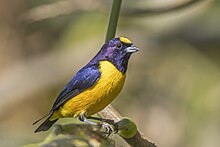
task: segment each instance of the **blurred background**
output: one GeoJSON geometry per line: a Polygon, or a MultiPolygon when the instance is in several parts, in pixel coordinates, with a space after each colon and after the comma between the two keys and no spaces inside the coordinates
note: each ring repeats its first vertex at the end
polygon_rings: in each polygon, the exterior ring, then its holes
{"type": "MultiPolygon", "coordinates": [[[[220,119],[219,115],[220,109],[220,16],[220,1],[202,0],[193,3],[183,8],[175,9],[171,12],[157,13],[164,9],[188,2],[188,0],[135,0],[123,0],[122,11],[118,25],[117,36],[124,36],[129,38],[142,50],[132,56],[130,62],[124,89],[112,104],[124,116],[129,117],[135,121],[139,129],[151,140],[161,147],[215,147],[220,146],[220,119]],[[139,10],[147,11],[139,13],[139,10]]],[[[111,1],[106,0],[11,0],[0,0],[0,7],[0,124],[0,146],[14,147],[42,141],[50,132],[33,134],[37,126],[31,126],[34,121],[48,113],[57,95],[69,79],[98,52],[104,41],[107,28],[109,14],[111,7],[111,1]]],[[[118,145],[127,146],[121,139],[118,145]]]]}

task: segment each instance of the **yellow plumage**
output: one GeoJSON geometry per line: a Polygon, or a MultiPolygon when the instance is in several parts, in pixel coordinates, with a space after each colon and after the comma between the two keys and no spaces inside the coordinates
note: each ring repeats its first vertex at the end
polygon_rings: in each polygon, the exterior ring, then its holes
{"type": "Polygon", "coordinates": [[[114,99],[120,92],[123,87],[126,75],[121,73],[111,62],[107,61],[101,61],[100,64],[100,70],[101,74],[100,78],[96,84],[79,94],[68,101],[61,107],[56,111],[54,113],[50,120],[52,120],[63,117],[76,117],[81,114],[85,113],[87,117],[88,116],[92,115],[102,110],[103,109],[114,100],[114,99]]]}

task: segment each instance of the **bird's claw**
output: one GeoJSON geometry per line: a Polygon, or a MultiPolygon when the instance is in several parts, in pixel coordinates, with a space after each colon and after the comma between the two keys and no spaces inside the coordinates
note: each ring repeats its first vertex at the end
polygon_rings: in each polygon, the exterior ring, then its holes
{"type": "Polygon", "coordinates": [[[114,130],[110,124],[104,123],[102,124],[102,128],[104,128],[105,129],[106,137],[109,137],[114,131],[114,130]]]}
{"type": "Polygon", "coordinates": [[[111,133],[112,135],[113,130],[112,126],[108,124],[104,124],[106,123],[102,124],[102,126],[106,129],[106,133],[110,135],[111,133]]]}
{"type": "Polygon", "coordinates": [[[100,124],[102,129],[103,128],[106,130],[104,131],[106,134],[108,138],[111,134],[116,134],[118,131],[117,127],[116,127],[113,125],[106,123],[102,123],[100,124]]]}

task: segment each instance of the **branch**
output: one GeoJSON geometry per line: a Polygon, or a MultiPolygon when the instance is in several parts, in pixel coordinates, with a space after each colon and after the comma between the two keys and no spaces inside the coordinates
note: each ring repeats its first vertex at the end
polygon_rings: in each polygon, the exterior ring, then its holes
{"type": "Polygon", "coordinates": [[[100,0],[83,0],[77,1],[68,0],[64,1],[58,1],[50,4],[46,4],[32,8],[24,13],[21,18],[21,20],[26,21],[29,23],[40,21],[47,19],[49,19],[60,16],[67,15],[79,10],[90,11],[95,10],[98,8],[102,8],[103,6],[100,0]]]}
{"type": "Polygon", "coordinates": [[[131,137],[127,137],[127,135],[129,135],[133,133],[134,131],[134,127],[132,127],[134,123],[129,119],[123,117],[110,105],[105,108],[105,109],[98,113],[102,118],[114,120],[119,126],[119,130],[118,134],[131,146],[142,147],[156,147],[156,145],[147,139],[144,135],[144,134],[137,130],[136,129],[136,133],[131,137]],[[124,127],[124,129],[121,129],[120,131],[120,127],[124,127]]]}
{"type": "Polygon", "coordinates": [[[46,138],[43,142],[34,144],[31,144],[23,146],[24,147],[52,147],[52,146],[60,147],[62,146],[69,147],[78,146],[76,147],[83,146],[95,147],[100,146],[111,147],[115,147],[115,142],[111,139],[107,138],[103,136],[103,133],[98,130],[94,131],[94,129],[91,125],[85,124],[69,124],[65,125],[56,125],[54,126],[52,131],[46,138]]]}
{"type": "Polygon", "coordinates": [[[154,15],[158,15],[172,12],[177,11],[179,11],[189,7],[196,4],[200,2],[202,2],[206,1],[206,2],[209,0],[191,0],[187,1],[177,5],[164,7],[160,8],[154,8],[138,9],[128,9],[124,10],[122,14],[125,16],[139,16],[154,15]]]}

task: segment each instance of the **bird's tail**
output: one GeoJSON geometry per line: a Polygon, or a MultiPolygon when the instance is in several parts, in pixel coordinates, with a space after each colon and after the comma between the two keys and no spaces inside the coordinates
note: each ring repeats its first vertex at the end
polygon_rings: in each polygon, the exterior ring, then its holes
{"type": "MultiPolygon", "coordinates": [[[[50,119],[50,118],[52,115],[53,114],[49,114],[49,117],[36,129],[34,133],[36,133],[42,131],[46,131],[59,119],[51,120],[50,119]]],[[[33,125],[37,123],[38,121],[42,119],[43,118],[40,119],[33,124],[33,125]]]]}

